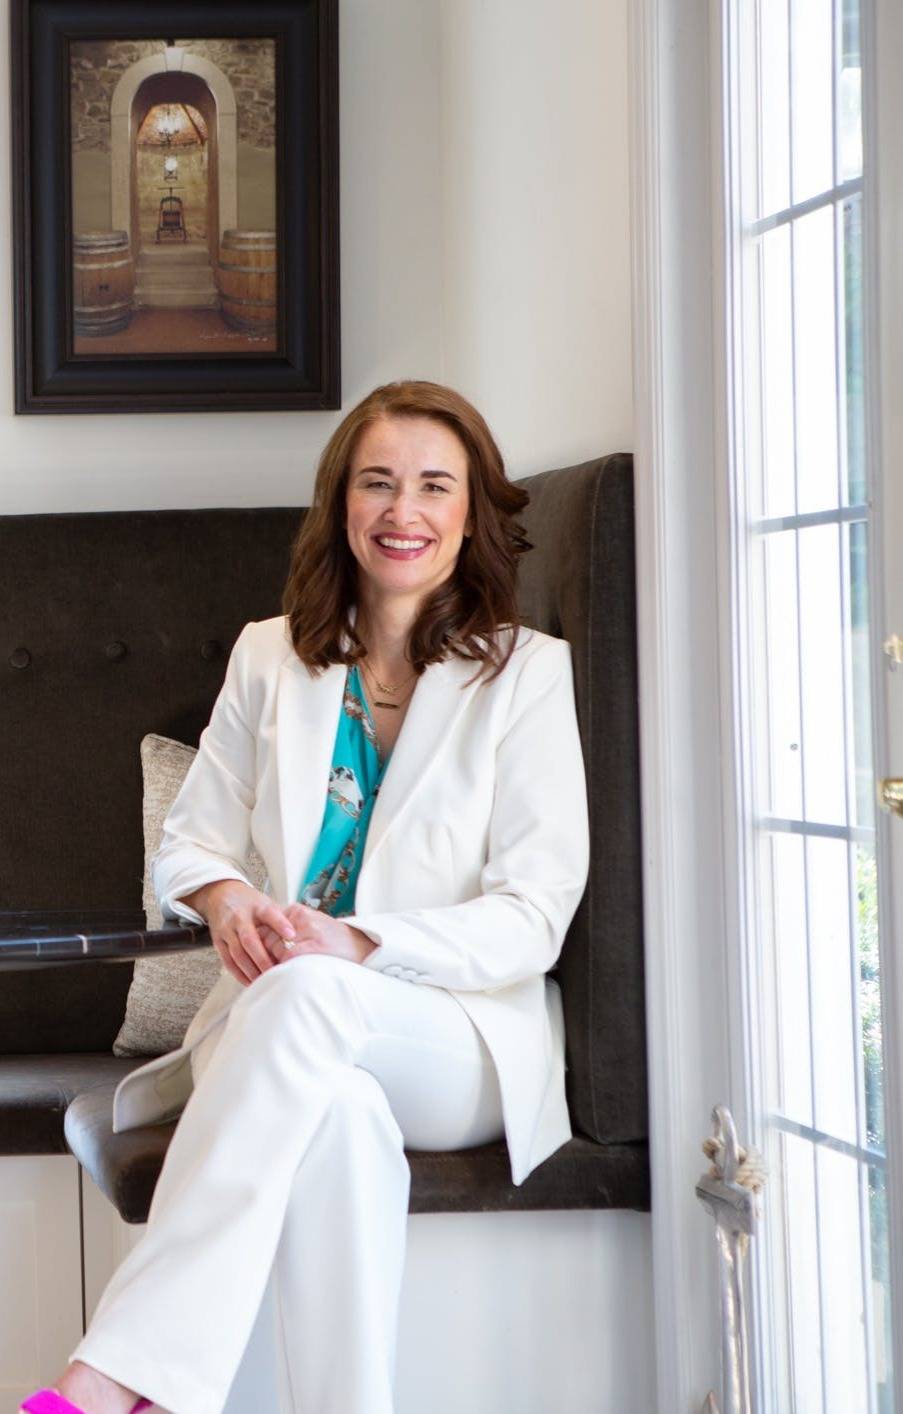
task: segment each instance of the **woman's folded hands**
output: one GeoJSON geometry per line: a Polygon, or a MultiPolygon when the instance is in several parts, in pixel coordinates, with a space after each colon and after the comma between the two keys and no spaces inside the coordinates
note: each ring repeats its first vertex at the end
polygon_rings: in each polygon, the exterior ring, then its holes
{"type": "Polygon", "coordinates": [[[228,879],[211,882],[181,900],[205,917],[213,945],[229,973],[243,985],[248,985],[271,967],[312,954],[329,954],[361,963],[377,945],[361,931],[342,921],[298,903],[281,908],[265,894],[238,880],[228,879]]]}

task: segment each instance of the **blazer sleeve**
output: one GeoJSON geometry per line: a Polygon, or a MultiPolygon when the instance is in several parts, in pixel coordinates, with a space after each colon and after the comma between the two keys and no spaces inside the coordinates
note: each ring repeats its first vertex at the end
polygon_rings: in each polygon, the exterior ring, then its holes
{"type": "Polygon", "coordinates": [[[551,639],[524,664],[513,696],[509,720],[497,747],[495,791],[489,830],[488,856],[481,874],[481,895],[450,906],[356,916],[349,921],[379,945],[361,964],[413,982],[466,991],[493,991],[546,972],[555,964],[587,880],[589,857],[588,807],[584,766],[577,724],[569,644],[551,639]]]}
{"type": "Polygon", "coordinates": [[[249,636],[254,624],[248,624],[241,632],[231,652],[223,684],[207,726],[201,734],[198,751],[164,822],[161,844],[151,867],[154,888],[163,917],[205,924],[202,915],[178,900],[205,884],[221,879],[235,879],[253,885],[245,870],[251,843],[250,820],[255,798],[255,743],[247,717],[247,673],[249,636]]]}

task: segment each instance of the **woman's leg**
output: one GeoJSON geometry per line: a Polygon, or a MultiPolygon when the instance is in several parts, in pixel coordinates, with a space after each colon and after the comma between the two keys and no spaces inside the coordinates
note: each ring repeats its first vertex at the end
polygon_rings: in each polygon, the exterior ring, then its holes
{"type": "Polygon", "coordinates": [[[396,1136],[410,1149],[449,1150],[499,1139],[504,1131],[498,1082],[491,1056],[466,1013],[448,993],[389,978],[390,988],[358,992],[368,1022],[368,1036],[296,1173],[273,1268],[284,1414],[391,1414],[398,1313],[406,1240],[410,1172],[396,1136]]]}
{"type": "Polygon", "coordinates": [[[391,1357],[361,1326],[375,1319],[383,1340],[395,1330],[409,1175],[403,1153],[404,1142],[418,1144],[401,1127],[377,1068],[398,1076],[394,1109],[420,1124],[431,1148],[446,1134],[449,1148],[460,1144],[461,1122],[486,1089],[482,1043],[462,1008],[442,989],[417,987],[335,958],[305,955],[264,973],[236,999],[176,1129],[151,1205],[147,1232],[108,1284],[87,1334],[72,1355],[178,1414],[219,1414],[246,1344],[278,1248],[301,1253],[302,1274],[291,1254],[278,1268],[290,1374],[299,1411],[308,1414],[306,1382],[325,1389],[331,1368],[340,1384],[348,1367],[356,1402],[314,1403],[311,1414],[333,1407],[345,1414],[379,1414],[390,1408],[391,1357]],[[416,1041],[431,1046],[446,1057],[443,1085],[453,1073],[465,1075],[463,1103],[457,1081],[421,1103],[411,1097],[425,1078],[416,1041]],[[303,1337],[304,1312],[331,1303],[316,1346],[303,1337]],[[325,1198],[330,1213],[326,1227],[304,1224],[304,1208],[325,1198]],[[378,1369],[382,1360],[381,1388],[362,1390],[356,1362],[378,1369]],[[322,1181],[307,1184],[301,1173],[310,1158],[322,1181]],[[366,1191],[374,1182],[384,1197],[374,1206],[366,1191]],[[445,1132],[438,1120],[447,1104],[451,1127],[445,1132]],[[353,1076],[369,1066],[373,1084],[353,1076]]]}

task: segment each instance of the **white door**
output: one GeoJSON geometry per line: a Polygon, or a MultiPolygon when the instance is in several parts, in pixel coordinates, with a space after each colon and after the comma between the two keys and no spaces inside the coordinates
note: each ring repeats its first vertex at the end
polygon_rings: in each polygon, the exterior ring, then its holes
{"type": "Polygon", "coordinates": [[[898,0],[734,0],[729,61],[735,296],[733,407],[739,431],[735,466],[741,728],[747,835],[746,1035],[751,1104],[771,1172],[755,1254],[756,1404],[763,1414],[886,1414],[903,1404],[903,1278],[903,1195],[903,852],[903,819],[891,819],[876,803],[876,778],[903,775],[903,666],[893,672],[881,645],[896,630],[903,646],[903,86],[903,9],[898,0]]]}

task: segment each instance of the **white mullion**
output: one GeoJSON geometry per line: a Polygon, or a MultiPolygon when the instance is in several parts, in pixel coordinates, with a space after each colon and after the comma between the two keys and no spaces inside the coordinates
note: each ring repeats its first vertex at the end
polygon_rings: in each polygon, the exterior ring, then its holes
{"type": "Polygon", "coordinates": [[[775,1112],[768,1116],[769,1123],[780,1132],[790,1134],[853,1159],[863,1166],[868,1165],[883,1171],[887,1170],[886,1155],[880,1150],[873,1149],[868,1145],[854,1144],[818,1127],[807,1125],[782,1112],[775,1112]]]}
{"type": "Polygon", "coordinates": [[[779,517],[766,517],[754,522],[751,528],[755,534],[764,535],[790,529],[799,529],[828,524],[841,524],[849,522],[868,521],[871,513],[868,504],[859,503],[855,505],[840,505],[836,507],[818,511],[804,512],[798,514],[779,517]]]}
{"type": "Polygon", "coordinates": [[[787,114],[788,136],[788,188],[791,211],[794,205],[795,189],[794,160],[794,131],[793,108],[794,91],[793,80],[794,35],[793,31],[794,11],[794,0],[787,0],[788,63],[787,68],[788,95],[787,114]]]}
{"type": "Polygon", "coordinates": [[[750,224],[747,234],[753,238],[758,238],[783,225],[792,223],[796,219],[843,200],[850,198],[862,191],[862,179],[857,177],[837,182],[831,187],[813,196],[775,212],[759,218],[750,224]]]}
{"type": "Polygon", "coordinates": [[[842,46],[838,45],[838,11],[837,0],[832,0],[832,72],[831,77],[832,99],[831,105],[832,119],[832,173],[835,192],[842,185],[841,166],[839,157],[838,118],[838,80],[839,56],[842,46]]]}
{"type": "Polygon", "coordinates": [[[762,816],[755,822],[763,832],[776,833],[791,833],[814,837],[835,839],[857,843],[874,845],[876,833],[873,827],[853,825],[838,825],[790,817],[762,816]]]}

